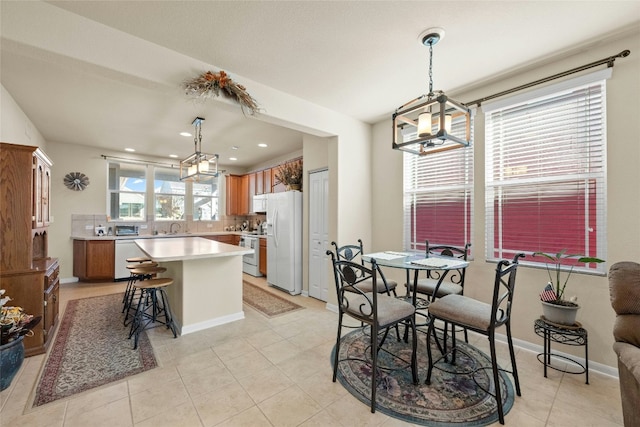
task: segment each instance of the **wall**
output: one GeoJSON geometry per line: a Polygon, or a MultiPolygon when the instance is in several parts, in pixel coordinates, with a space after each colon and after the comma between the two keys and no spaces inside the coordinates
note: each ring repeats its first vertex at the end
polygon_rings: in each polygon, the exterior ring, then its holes
{"type": "Polygon", "coordinates": [[[46,142],[43,137],[30,119],[26,115],[8,91],[2,86],[0,86],[0,141],[17,144],[37,146],[46,151],[46,142]]]}
{"type": "MultiPolygon", "coordinates": [[[[636,31],[616,40],[585,47],[570,55],[566,53],[538,67],[529,67],[526,71],[482,84],[464,93],[449,94],[454,98],[463,101],[473,100],[608,57],[628,48],[632,53],[630,57],[616,60],[612,78],[607,83],[607,267],[620,260],[640,260],[640,192],[636,187],[640,179],[640,120],[640,33],[636,31]]],[[[373,169],[387,172],[372,175],[373,195],[373,232],[374,250],[402,248],[402,153],[391,151],[391,118],[375,125],[373,131],[373,169]]],[[[589,332],[589,363],[602,364],[604,370],[615,374],[617,363],[612,347],[613,342],[612,331],[614,315],[610,305],[607,277],[602,276],[576,275],[571,278],[569,294],[576,294],[582,306],[577,318],[589,332]]],[[[484,116],[480,110],[475,120],[474,146],[475,150],[474,179],[474,225],[473,248],[475,257],[468,270],[465,295],[488,301],[496,264],[485,262],[484,191],[484,116]]],[[[539,292],[548,279],[545,269],[519,268],[513,320],[513,333],[516,338],[540,346],[542,339],[533,333],[533,321],[541,315],[539,292]]],[[[583,357],[583,349],[562,346],[561,351],[583,357]]],[[[404,275],[389,271],[392,277],[404,284],[404,275]]]]}

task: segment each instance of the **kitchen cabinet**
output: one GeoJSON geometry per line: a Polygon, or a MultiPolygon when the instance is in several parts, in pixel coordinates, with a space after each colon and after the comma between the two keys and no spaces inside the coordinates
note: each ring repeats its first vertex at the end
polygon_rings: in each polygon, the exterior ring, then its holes
{"type": "Polygon", "coordinates": [[[73,274],[81,281],[87,281],[114,280],[115,256],[115,244],[114,240],[74,240],[73,245],[73,274]]]}
{"type": "Polygon", "coordinates": [[[273,193],[282,192],[286,191],[286,186],[282,183],[278,181],[277,182],[276,175],[277,173],[279,168],[275,167],[271,169],[271,175],[272,191],[273,193]]]}
{"type": "Polygon", "coordinates": [[[44,353],[57,323],[58,298],[59,290],[58,280],[59,268],[58,259],[47,257],[48,249],[49,199],[52,163],[38,147],[14,144],[0,143],[0,201],[0,248],[0,288],[6,289],[6,295],[12,298],[11,304],[22,307],[26,313],[43,319],[33,328],[33,334],[24,338],[25,356],[44,353]]]}
{"type": "Polygon", "coordinates": [[[259,241],[260,241],[259,252],[259,271],[262,275],[267,276],[267,239],[265,238],[260,238],[259,241]]]}
{"type": "Polygon", "coordinates": [[[206,236],[202,236],[210,240],[213,240],[228,244],[234,245],[238,246],[240,241],[240,235],[228,234],[220,234],[222,235],[206,236]]]}
{"type": "Polygon", "coordinates": [[[59,310],[59,266],[56,259],[56,263],[50,266],[49,267],[44,277],[44,307],[43,328],[45,343],[53,336],[53,332],[58,320],[59,310]]]}
{"type": "Polygon", "coordinates": [[[263,177],[262,176],[263,182],[263,188],[264,194],[267,194],[272,192],[272,182],[271,173],[272,175],[271,169],[267,169],[262,171],[263,177]]]}
{"type": "Polygon", "coordinates": [[[249,175],[228,175],[225,177],[226,181],[226,216],[241,215],[248,215],[250,206],[249,201],[249,175]]]}

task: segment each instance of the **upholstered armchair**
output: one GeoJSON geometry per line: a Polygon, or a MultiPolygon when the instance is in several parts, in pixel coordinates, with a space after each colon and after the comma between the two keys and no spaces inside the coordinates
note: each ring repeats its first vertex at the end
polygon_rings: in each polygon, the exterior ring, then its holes
{"type": "Polygon", "coordinates": [[[613,331],[615,342],[613,346],[618,358],[619,377],[624,423],[625,427],[640,427],[640,263],[626,261],[613,264],[609,270],[609,282],[611,303],[616,315],[613,331]]]}

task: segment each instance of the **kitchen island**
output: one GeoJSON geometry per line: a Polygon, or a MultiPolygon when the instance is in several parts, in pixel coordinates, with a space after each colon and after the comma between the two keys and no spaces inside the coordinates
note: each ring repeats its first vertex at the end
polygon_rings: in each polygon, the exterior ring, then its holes
{"type": "Polygon", "coordinates": [[[199,237],[177,237],[170,238],[135,239],[137,246],[154,261],[168,269],[162,276],[173,278],[174,283],[166,289],[173,314],[180,336],[244,318],[242,299],[242,255],[251,254],[251,250],[199,237]]]}

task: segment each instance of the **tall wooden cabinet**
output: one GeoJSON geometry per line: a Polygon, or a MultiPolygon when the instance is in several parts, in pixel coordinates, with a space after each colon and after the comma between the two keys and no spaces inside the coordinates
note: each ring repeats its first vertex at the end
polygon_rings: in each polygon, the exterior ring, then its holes
{"type": "Polygon", "coordinates": [[[57,259],[48,257],[48,227],[50,220],[51,160],[37,147],[4,143],[0,144],[0,289],[5,289],[7,295],[12,298],[11,304],[22,307],[29,314],[42,317],[41,322],[33,329],[33,336],[25,337],[25,355],[29,356],[45,352],[57,323],[59,286],[58,278],[59,266],[57,259]]]}

